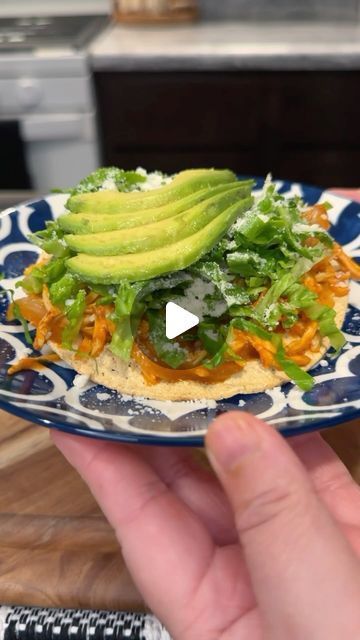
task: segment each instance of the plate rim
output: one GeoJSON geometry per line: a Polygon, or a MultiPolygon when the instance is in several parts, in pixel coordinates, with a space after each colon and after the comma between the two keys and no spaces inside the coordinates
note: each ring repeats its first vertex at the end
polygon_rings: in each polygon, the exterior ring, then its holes
{"type": "MultiPolygon", "coordinates": [[[[134,432],[103,430],[69,424],[54,419],[48,420],[37,415],[33,415],[31,411],[13,404],[8,403],[0,398],[0,409],[6,412],[38,425],[49,429],[53,428],[63,432],[78,436],[89,437],[93,439],[126,444],[143,444],[157,446],[186,446],[204,447],[204,435],[193,436],[189,435],[179,436],[172,434],[170,439],[165,432],[163,436],[158,435],[154,436],[139,431],[138,435],[134,432]]],[[[348,423],[360,418],[360,408],[348,413],[345,421],[343,415],[337,415],[332,418],[328,418],[324,421],[316,420],[316,426],[314,429],[314,423],[309,423],[302,426],[291,429],[291,427],[280,427],[276,429],[279,434],[286,438],[294,437],[308,433],[321,431],[342,424],[348,423]]],[[[231,410],[235,410],[241,411],[241,408],[231,410]]],[[[256,416],[256,414],[250,414],[256,416]]]]}

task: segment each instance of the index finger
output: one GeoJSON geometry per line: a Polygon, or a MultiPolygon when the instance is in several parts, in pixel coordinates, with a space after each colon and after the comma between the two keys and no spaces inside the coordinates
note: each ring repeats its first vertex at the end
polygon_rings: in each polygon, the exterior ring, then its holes
{"type": "Polygon", "coordinates": [[[330,192],[343,197],[351,199],[356,201],[360,201],[360,188],[350,189],[332,188],[328,190],[330,191],[330,192]]]}
{"type": "Polygon", "coordinates": [[[211,537],[195,514],[177,497],[170,491],[144,459],[135,452],[131,446],[106,443],[53,431],[52,436],[55,443],[84,479],[116,533],[128,567],[138,587],[149,606],[156,612],[173,612],[180,608],[194,590],[210,563],[215,550],[211,537]],[[178,577],[169,583],[170,576],[178,577]]]}

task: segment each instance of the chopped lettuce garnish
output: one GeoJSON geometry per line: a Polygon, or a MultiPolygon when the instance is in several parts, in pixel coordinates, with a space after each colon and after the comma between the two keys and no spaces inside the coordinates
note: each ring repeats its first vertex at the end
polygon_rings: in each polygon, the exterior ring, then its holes
{"type": "Polygon", "coordinates": [[[143,306],[138,304],[134,310],[134,306],[138,295],[143,288],[143,282],[131,283],[124,281],[119,285],[117,295],[115,301],[115,308],[113,317],[116,327],[110,345],[110,349],[114,355],[126,362],[130,359],[131,352],[133,345],[133,328],[130,321],[133,320],[135,329],[135,322],[137,325],[143,311],[143,306]]]}
{"type": "Polygon", "coordinates": [[[294,284],[311,268],[312,264],[307,258],[300,258],[291,271],[286,273],[272,284],[266,293],[256,305],[254,312],[255,316],[266,326],[269,325],[269,312],[276,303],[278,303],[280,297],[285,296],[288,289],[294,284]]]}
{"type": "Polygon", "coordinates": [[[202,276],[203,278],[207,279],[215,285],[230,309],[230,307],[234,305],[239,305],[248,304],[252,299],[250,291],[246,291],[243,287],[238,285],[233,275],[225,271],[217,262],[208,262],[204,260],[193,265],[190,270],[193,274],[202,276]]]}
{"type": "Polygon", "coordinates": [[[74,349],[74,343],[78,336],[86,306],[86,292],[82,288],[77,294],[71,305],[69,305],[66,314],[68,322],[63,331],[62,336],[62,344],[66,349],[74,349]]]}
{"type": "Polygon", "coordinates": [[[346,339],[342,333],[337,327],[335,322],[336,314],[335,310],[315,302],[305,308],[305,313],[310,319],[318,321],[319,325],[319,331],[321,335],[328,338],[332,347],[333,347],[337,353],[346,343],[346,339]]]}
{"type": "Polygon", "coordinates": [[[223,346],[226,335],[226,332],[224,336],[224,330],[227,327],[218,323],[212,322],[208,320],[200,323],[198,327],[198,336],[203,346],[209,355],[213,356],[217,354],[223,346]]]}
{"type": "Polygon", "coordinates": [[[66,264],[64,258],[53,258],[48,262],[34,267],[29,274],[24,277],[16,286],[19,286],[29,293],[40,294],[44,284],[50,285],[56,282],[66,274],[66,264]]]}
{"type": "Polygon", "coordinates": [[[116,327],[110,345],[110,350],[117,356],[126,362],[129,360],[134,341],[134,336],[136,333],[136,329],[146,308],[155,309],[159,309],[163,307],[165,293],[169,300],[175,288],[181,285],[185,285],[189,280],[189,275],[184,272],[177,272],[168,276],[153,279],[145,282],[131,283],[124,281],[118,286],[113,317],[116,327]]]}
{"type": "Polygon", "coordinates": [[[276,269],[276,260],[272,253],[274,252],[264,251],[263,257],[256,250],[239,250],[231,253],[227,256],[227,263],[230,271],[235,274],[239,274],[245,278],[253,276],[266,276],[271,277],[271,275],[276,269]]]}
{"type": "Polygon", "coordinates": [[[146,176],[143,175],[135,171],[127,171],[114,167],[106,167],[98,169],[80,181],[78,185],[74,188],[65,191],[72,195],[89,192],[95,192],[104,189],[109,189],[121,191],[131,191],[139,184],[146,181],[146,176]]]}
{"type": "Polygon", "coordinates": [[[51,302],[57,307],[64,308],[70,299],[74,298],[79,288],[80,284],[79,280],[73,275],[69,273],[65,273],[61,278],[51,284],[49,291],[50,295],[51,302]]]}
{"type": "Polygon", "coordinates": [[[247,320],[243,318],[237,318],[231,321],[231,326],[237,328],[254,335],[264,340],[272,341],[272,334],[264,329],[259,325],[252,321],[247,320]]]}
{"type": "Polygon", "coordinates": [[[36,232],[30,235],[29,238],[33,243],[41,248],[45,252],[57,258],[66,258],[71,256],[71,252],[63,239],[64,233],[58,225],[56,221],[47,221],[45,229],[36,232]]]}
{"type": "Polygon", "coordinates": [[[32,345],[32,338],[29,329],[28,323],[27,321],[24,317],[17,302],[13,299],[13,293],[11,290],[10,292],[12,296],[12,310],[14,318],[19,322],[20,322],[23,328],[25,339],[26,340],[27,344],[32,345]]]}
{"type": "Polygon", "coordinates": [[[244,320],[237,319],[233,321],[233,325],[256,336],[272,343],[276,348],[275,358],[280,366],[287,375],[292,380],[302,389],[306,391],[311,390],[314,382],[312,376],[306,372],[291,360],[286,357],[284,348],[281,337],[277,334],[271,334],[265,331],[254,323],[244,320]]]}
{"type": "Polygon", "coordinates": [[[103,190],[111,190],[125,192],[137,190],[147,190],[147,183],[153,182],[155,186],[161,186],[170,180],[169,176],[159,171],[148,174],[145,170],[140,167],[134,171],[128,171],[114,167],[104,167],[96,170],[80,181],[76,187],[55,191],[60,192],[68,193],[72,196],[78,194],[103,190]]]}
{"type": "Polygon", "coordinates": [[[165,319],[164,315],[158,313],[153,310],[148,310],[146,317],[149,323],[149,338],[157,356],[166,364],[172,368],[176,369],[186,361],[187,357],[187,351],[176,342],[167,338],[165,331],[165,319]]]}
{"type": "Polygon", "coordinates": [[[278,363],[288,377],[304,391],[310,391],[314,385],[314,381],[311,375],[307,372],[302,369],[290,359],[286,357],[285,352],[283,345],[279,342],[275,357],[278,363]]]}

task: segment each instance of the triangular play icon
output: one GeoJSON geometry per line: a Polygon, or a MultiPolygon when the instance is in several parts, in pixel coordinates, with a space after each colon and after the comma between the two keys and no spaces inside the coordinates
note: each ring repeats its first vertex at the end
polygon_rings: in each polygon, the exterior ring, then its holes
{"type": "Polygon", "coordinates": [[[178,305],[172,302],[168,302],[166,305],[166,337],[169,339],[173,339],[199,324],[199,318],[194,314],[190,312],[178,305]]]}

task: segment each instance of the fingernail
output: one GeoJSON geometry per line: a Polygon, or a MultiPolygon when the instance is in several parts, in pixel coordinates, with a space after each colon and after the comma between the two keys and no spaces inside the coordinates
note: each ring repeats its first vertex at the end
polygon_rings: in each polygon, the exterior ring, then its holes
{"type": "Polygon", "coordinates": [[[210,459],[215,465],[221,468],[225,471],[230,471],[241,463],[242,459],[259,449],[259,438],[256,431],[249,422],[246,414],[229,414],[222,416],[216,420],[210,428],[206,440],[207,449],[210,459]]]}

